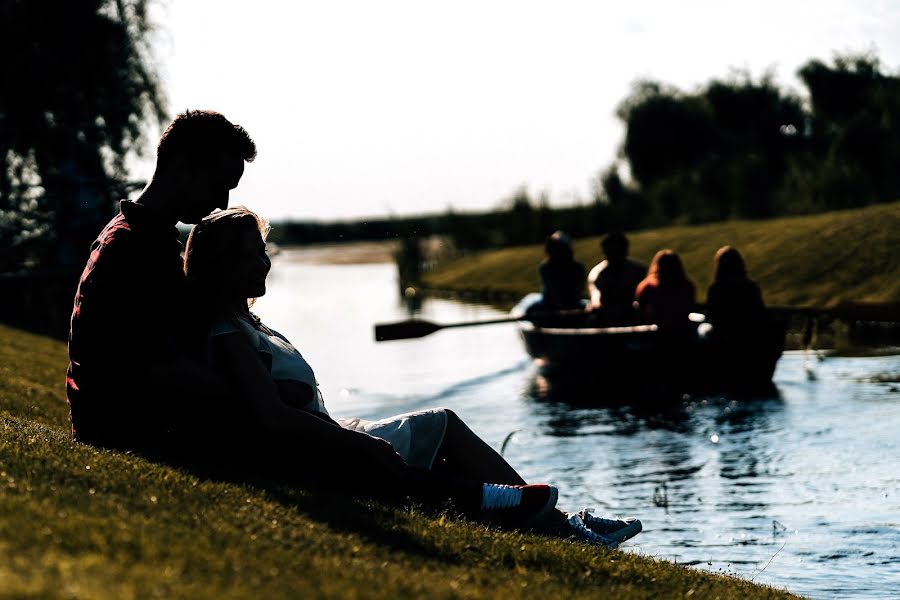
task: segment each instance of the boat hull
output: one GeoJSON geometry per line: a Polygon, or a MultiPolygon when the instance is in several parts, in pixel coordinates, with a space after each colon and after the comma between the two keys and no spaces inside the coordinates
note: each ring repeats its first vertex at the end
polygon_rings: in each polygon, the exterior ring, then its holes
{"type": "MultiPolygon", "coordinates": [[[[784,328],[775,323],[756,332],[752,339],[744,339],[737,343],[725,343],[711,335],[705,337],[698,332],[698,324],[676,332],[660,330],[653,326],[594,328],[584,326],[586,319],[569,319],[569,323],[554,323],[547,327],[541,320],[520,322],[519,332],[528,354],[539,363],[543,372],[549,376],[586,379],[596,383],[595,389],[612,390],[674,391],[684,393],[732,391],[740,392],[769,389],[777,362],[784,348],[784,328]]],[[[533,294],[522,301],[526,307],[535,302],[533,294]]],[[[521,302],[517,309],[524,315],[521,302]]]]}

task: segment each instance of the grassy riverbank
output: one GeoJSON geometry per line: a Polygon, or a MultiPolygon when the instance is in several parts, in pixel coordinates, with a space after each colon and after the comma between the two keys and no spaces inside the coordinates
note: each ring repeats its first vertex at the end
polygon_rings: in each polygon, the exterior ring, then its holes
{"type": "MultiPolygon", "coordinates": [[[[657,250],[670,247],[681,255],[689,275],[697,285],[699,301],[703,301],[712,276],[712,258],[718,248],[727,244],[737,247],[745,257],[751,277],[759,283],[768,304],[799,306],[831,306],[842,301],[883,302],[900,302],[900,201],[861,209],[762,221],[731,221],[700,226],[674,227],[630,233],[632,257],[648,263],[657,250]]],[[[484,252],[453,261],[425,275],[426,287],[442,290],[489,292],[520,296],[539,289],[537,266],[543,257],[543,246],[536,245],[484,252]]],[[[575,241],[575,255],[589,268],[603,258],[598,237],[575,241]]]]}
{"type": "Polygon", "coordinates": [[[743,581],[636,555],[518,533],[491,531],[482,526],[409,508],[399,509],[283,487],[269,489],[208,480],[128,454],[99,450],[70,442],[63,385],[67,349],[62,343],[0,325],[0,597],[81,598],[211,598],[234,597],[293,598],[309,597],[358,598],[432,597],[443,598],[559,598],[598,597],[637,598],[677,597],[755,599],[792,597],[785,593],[743,581]]]}

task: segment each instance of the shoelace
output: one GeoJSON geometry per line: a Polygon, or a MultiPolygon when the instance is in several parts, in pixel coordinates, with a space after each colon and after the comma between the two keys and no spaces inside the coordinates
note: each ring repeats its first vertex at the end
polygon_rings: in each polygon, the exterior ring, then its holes
{"type": "Polygon", "coordinates": [[[619,528],[627,526],[627,522],[621,519],[611,519],[592,515],[593,509],[584,509],[577,513],[582,519],[587,526],[594,525],[610,528],[619,528]]]}
{"type": "Polygon", "coordinates": [[[573,514],[568,519],[569,524],[584,540],[613,549],[618,548],[618,543],[614,540],[608,538],[594,532],[587,527],[579,514],[573,514]]]}
{"type": "Polygon", "coordinates": [[[482,504],[481,506],[482,510],[492,510],[519,507],[523,492],[521,487],[499,484],[483,484],[482,504]]]}
{"type": "Polygon", "coordinates": [[[621,518],[611,519],[595,516],[590,513],[591,509],[585,509],[576,514],[580,516],[585,526],[595,533],[614,540],[619,543],[632,538],[642,531],[642,525],[639,520],[632,518],[625,519],[621,518]]]}

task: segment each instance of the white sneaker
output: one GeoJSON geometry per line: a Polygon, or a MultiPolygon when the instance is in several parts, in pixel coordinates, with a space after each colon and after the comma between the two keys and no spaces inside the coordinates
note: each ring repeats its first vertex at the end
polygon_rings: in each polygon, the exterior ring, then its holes
{"type": "Polygon", "coordinates": [[[641,521],[633,517],[623,518],[607,518],[595,516],[590,508],[585,508],[577,513],[581,518],[585,526],[595,533],[602,535],[609,538],[615,539],[620,543],[634,537],[642,531],[642,525],[641,521]]]}
{"type": "Polygon", "coordinates": [[[596,533],[586,526],[580,514],[574,513],[569,515],[567,520],[570,528],[569,538],[591,544],[598,545],[611,549],[617,549],[620,542],[613,537],[603,535],[596,533]]]}

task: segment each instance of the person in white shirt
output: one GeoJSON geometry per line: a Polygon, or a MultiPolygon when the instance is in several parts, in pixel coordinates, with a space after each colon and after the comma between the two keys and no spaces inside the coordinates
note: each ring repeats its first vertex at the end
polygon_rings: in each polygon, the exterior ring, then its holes
{"type": "Polygon", "coordinates": [[[633,306],[635,291],[637,287],[647,274],[646,266],[628,257],[629,245],[627,237],[619,232],[611,232],[602,239],[601,245],[606,258],[591,269],[588,275],[588,287],[590,295],[590,307],[593,319],[606,325],[629,325],[637,322],[637,314],[633,306]]]}

